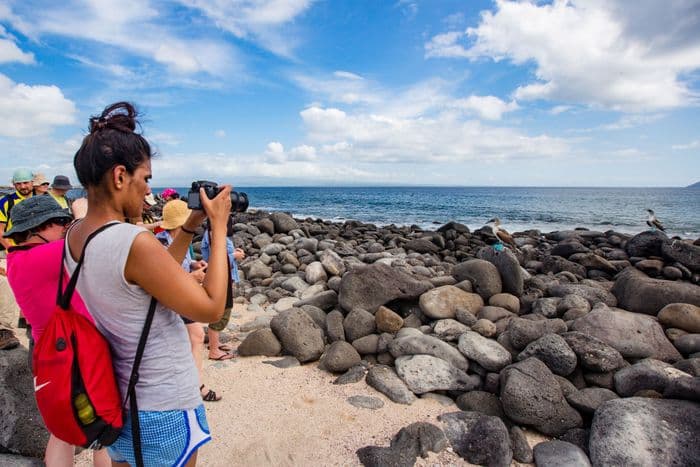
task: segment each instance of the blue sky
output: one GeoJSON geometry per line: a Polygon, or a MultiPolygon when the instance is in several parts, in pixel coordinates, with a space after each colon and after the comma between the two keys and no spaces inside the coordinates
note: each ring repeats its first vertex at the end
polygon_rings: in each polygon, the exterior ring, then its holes
{"type": "Polygon", "coordinates": [[[15,167],[25,166],[52,176],[61,172],[73,177],[72,161],[90,117],[115,100],[130,100],[143,112],[143,132],[160,154],[153,164],[153,186],[188,185],[190,180],[206,178],[241,186],[292,185],[456,185],[563,186],[684,186],[700,180],[700,9],[699,1],[611,0],[563,1],[315,0],[0,0],[0,181],[8,181],[15,167]]]}

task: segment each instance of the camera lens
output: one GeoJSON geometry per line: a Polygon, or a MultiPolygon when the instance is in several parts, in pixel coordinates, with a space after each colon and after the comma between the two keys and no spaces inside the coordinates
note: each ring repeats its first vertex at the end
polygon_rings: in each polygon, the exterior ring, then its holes
{"type": "Polygon", "coordinates": [[[230,193],[230,197],[232,205],[232,211],[237,212],[244,212],[248,209],[249,203],[248,197],[246,193],[242,192],[236,192],[234,191],[230,193]]]}

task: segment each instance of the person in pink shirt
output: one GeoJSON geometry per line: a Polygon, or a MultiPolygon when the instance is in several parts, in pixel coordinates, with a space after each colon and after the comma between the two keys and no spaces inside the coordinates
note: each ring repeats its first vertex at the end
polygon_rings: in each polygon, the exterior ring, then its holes
{"type": "MultiPolygon", "coordinates": [[[[16,300],[31,328],[33,341],[39,341],[54,311],[58,286],[59,273],[65,274],[64,279],[68,280],[67,274],[62,265],[63,240],[67,227],[74,219],[50,196],[36,196],[17,204],[11,212],[12,228],[3,234],[12,239],[18,245],[10,248],[7,258],[7,278],[16,300]]],[[[48,467],[73,465],[75,447],[51,435],[47,445],[45,460],[48,467]]],[[[72,296],[71,305],[73,310],[93,321],[91,315],[77,292],[72,296]]],[[[94,453],[94,464],[101,467],[111,465],[109,458],[105,450],[101,450],[94,453]]],[[[30,355],[33,346],[30,340],[30,355]]]]}

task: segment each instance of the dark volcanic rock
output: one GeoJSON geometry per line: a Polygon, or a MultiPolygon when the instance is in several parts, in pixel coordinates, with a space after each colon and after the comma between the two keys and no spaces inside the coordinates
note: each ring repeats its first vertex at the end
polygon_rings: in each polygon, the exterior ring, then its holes
{"type": "Polygon", "coordinates": [[[696,246],[689,243],[674,239],[664,243],[662,243],[661,252],[663,256],[671,260],[680,263],[693,271],[700,271],[700,246],[696,246]]]}
{"type": "Polygon", "coordinates": [[[546,364],[549,369],[557,375],[566,376],[572,373],[576,367],[577,363],[577,356],[569,346],[563,337],[557,334],[547,334],[532,342],[518,355],[517,360],[521,361],[531,357],[537,358],[546,364]]]}
{"type": "Polygon", "coordinates": [[[348,272],[343,276],[340,284],[339,299],[340,306],[347,311],[357,307],[373,312],[380,306],[396,299],[415,299],[432,287],[430,283],[418,281],[409,275],[403,272],[381,263],[375,263],[366,267],[348,272]]]}
{"type": "Polygon", "coordinates": [[[343,326],[347,340],[352,341],[371,334],[375,332],[376,328],[376,323],[374,315],[363,309],[355,308],[346,316],[343,322],[343,326]]]}
{"type": "Polygon", "coordinates": [[[688,283],[662,280],[650,278],[636,268],[628,267],[618,275],[612,290],[622,308],[634,312],[655,315],[665,306],[672,303],[689,303],[700,307],[700,286],[688,283]]]}
{"type": "Polygon", "coordinates": [[[503,291],[514,295],[518,297],[523,294],[524,288],[524,281],[521,267],[515,255],[508,249],[499,252],[490,247],[481,248],[477,256],[495,265],[501,277],[503,291]]]}
{"type": "Polygon", "coordinates": [[[514,424],[509,431],[513,453],[513,459],[521,463],[533,463],[533,453],[526,436],[522,429],[514,424]]]}
{"type": "Polygon", "coordinates": [[[583,284],[555,284],[547,288],[549,295],[557,297],[565,297],[568,295],[577,295],[583,297],[589,302],[591,306],[601,302],[608,306],[617,306],[617,300],[612,293],[604,289],[583,284]]]}
{"type": "Polygon", "coordinates": [[[494,416],[504,419],[505,415],[500,400],[495,394],[483,391],[474,390],[465,393],[459,396],[455,401],[457,406],[462,410],[468,412],[478,412],[485,415],[494,416]]]}
{"type": "Polygon", "coordinates": [[[545,319],[536,321],[520,318],[512,318],[507,328],[510,338],[510,343],[514,348],[519,350],[525,348],[529,343],[534,341],[547,334],[552,333],[559,334],[567,331],[566,323],[560,319],[545,319]]]}
{"type": "Polygon", "coordinates": [[[485,300],[494,295],[502,292],[502,281],[498,269],[494,265],[487,261],[479,259],[472,259],[455,266],[453,274],[457,281],[469,280],[472,285],[474,292],[479,294],[485,300]]]}
{"type": "Polygon", "coordinates": [[[281,212],[273,212],[270,216],[270,218],[274,224],[275,232],[280,233],[287,233],[290,231],[298,228],[297,222],[289,215],[285,213],[281,212]]]}
{"type": "Polygon", "coordinates": [[[247,336],[237,349],[240,356],[257,356],[261,355],[268,356],[278,356],[282,351],[282,346],[270,328],[262,328],[254,331],[247,336]]]}
{"type": "Polygon", "coordinates": [[[333,384],[339,384],[337,385],[357,383],[362,380],[366,376],[367,368],[361,363],[347,370],[345,373],[334,380],[333,384]]]}
{"type": "Polygon", "coordinates": [[[361,362],[361,358],[359,354],[352,345],[344,341],[336,341],[330,345],[323,355],[320,361],[324,368],[331,372],[336,373],[344,372],[361,362]]]}
{"type": "Polygon", "coordinates": [[[697,437],[700,432],[700,405],[689,401],[651,399],[634,397],[625,399],[617,399],[606,402],[597,410],[593,419],[590,436],[590,458],[593,465],[658,466],[667,466],[674,465],[683,466],[696,465],[700,456],[700,444],[697,437]]]}
{"type": "Polygon", "coordinates": [[[0,350],[0,381],[2,381],[2,396],[0,400],[0,452],[9,452],[37,458],[43,458],[49,435],[39,414],[34,395],[33,377],[27,363],[28,357],[27,349],[22,346],[11,350],[0,350]]]}
{"type": "Polygon", "coordinates": [[[375,365],[369,369],[366,379],[368,385],[385,395],[394,402],[409,405],[413,403],[416,399],[415,395],[411,392],[403,381],[399,377],[392,368],[384,365],[375,365]]]}
{"type": "Polygon", "coordinates": [[[627,254],[631,257],[638,257],[661,256],[661,250],[662,244],[668,241],[668,237],[663,232],[657,231],[645,231],[636,235],[627,241],[625,248],[627,254]]]}
{"type": "Polygon", "coordinates": [[[681,303],[673,303],[665,306],[659,313],[658,316],[659,321],[664,325],[668,327],[678,328],[690,333],[700,333],[700,307],[691,304],[681,303]]]}
{"type": "Polygon", "coordinates": [[[578,253],[585,253],[589,251],[589,249],[576,240],[570,240],[559,243],[553,247],[550,253],[553,256],[558,256],[568,258],[572,255],[578,253]]]}
{"type": "Polygon", "coordinates": [[[383,467],[387,466],[406,467],[413,467],[418,456],[427,457],[429,451],[440,452],[448,446],[448,442],[442,430],[431,424],[424,422],[416,422],[402,429],[394,436],[389,447],[367,446],[358,450],[357,454],[361,463],[367,467],[383,467]]]}
{"type": "Polygon", "coordinates": [[[605,373],[620,368],[625,364],[624,359],[620,352],[611,346],[600,340],[592,336],[578,332],[568,332],[561,335],[577,356],[583,368],[596,372],[605,373]]]}
{"type": "Polygon", "coordinates": [[[567,403],[557,380],[544,363],[533,357],[506,367],[501,373],[501,400],[504,411],[508,417],[518,423],[534,426],[538,430],[545,434],[556,436],[562,434],[571,428],[580,427],[582,423],[581,415],[567,403]]]}
{"type": "Polygon", "coordinates": [[[543,272],[556,274],[563,271],[568,272],[580,277],[586,277],[586,268],[578,263],[575,263],[559,256],[547,256],[543,262],[543,272]]]}
{"type": "Polygon", "coordinates": [[[454,412],[441,415],[437,418],[446,425],[445,432],[455,452],[469,462],[475,464],[493,466],[509,466],[513,456],[508,431],[503,421],[499,418],[486,415],[476,412],[454,412]]]}
{"type": "Polygon", "coordinates": [[[535,446],[533,450],[536,467],[559,467],[563,466],[572,467],[590,467],[590,463],[584,451],[576,445],[568,442],[557,440],[553,440],[540,443],[535,446]]]}
{"type": "Polygon", "coordinates": [[[597,408],[605,402],[609,400],[618,398],[617,394],[611,390],[603,388],[584,388],[569,394],[566,398],[571,406],[583,413],[593,414],[597,408]]]}
{"type": "Polygon", "coordinates": [[[635,364],[617,371],[614,376],[615,390],[623,397],[629,397],[634,395],[643,390],[653,390],[659,393],[663,393],[666,387],[672,379],[692,378],[691,376],[674,368],[667,363],[652,359],[645,359],[635,364]]]}
{"type": "Polygon", "coordinates": [[[429,240],[417,239],[408,241],[404,245],[405,250],[411,250],[415,251],[419,253],[435,253],[439,252],[440,248],[429,240]]]}
{"type": "Polygon", "coordinates": [[[571,330],[592,336],[602,341],[616,349],[626,358],[644,358],[649,357],[664,361],[674,362],[681,359],[681,355],[666,337],[661,327],[654,318],[640,314],[619,310],[614,311],[604,306],[597,306],[588,314],[575,320],[571,326],[571,330]]]}
{"type": "Polygon", "coordinates": [[[295,357],[302,363],[317,360],[323,352],[324,348],[323,332],[319,326],[311,319],[307,313],[300,309],[296,308],[292,308],[282,312],[273,318],[270,324],[272,330],[280,341],[284,350],[295,357]]]}

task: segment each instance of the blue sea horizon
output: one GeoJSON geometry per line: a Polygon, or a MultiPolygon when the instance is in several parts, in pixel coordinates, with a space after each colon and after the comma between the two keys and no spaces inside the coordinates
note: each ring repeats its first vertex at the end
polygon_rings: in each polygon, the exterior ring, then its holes
{"type": "MultiPolygon", "coordinates": [[[[417,225],[430,231],[450,221],[460,222],[473,229],[481,228],[491,217],[499,217],[506,229],[512,232],[535,229],[547,232],[582,227],[598,231],[612,230],[632,234],[648,229],[646,208],[653,208],[669,234],[689,238],[700,238],[700,189],[668,187],[514,187],[472,186],[468,187],[426,186],[277,186],[237,186],[236,190],[248,193],[251,209],[288,212],[298,218],[313,218],[337,222],[353,220],[380,225],[417,225]]],[[[172,187],[183,196],[190,187],[172,187]]],[[[167,187],[152,187],[154,193],[159,193],[167,187]]]]}

